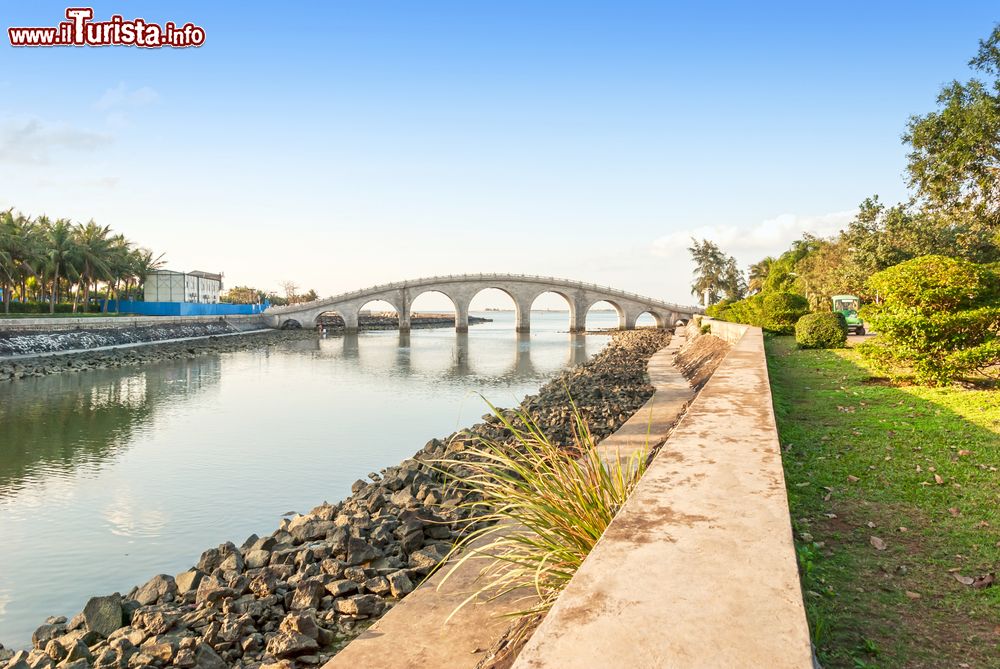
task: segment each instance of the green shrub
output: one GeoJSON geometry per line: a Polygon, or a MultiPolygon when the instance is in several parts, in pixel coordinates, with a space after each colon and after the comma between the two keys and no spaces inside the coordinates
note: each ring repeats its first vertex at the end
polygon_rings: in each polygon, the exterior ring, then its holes
{"type": "Polygon", "coordinates": [[[705,314],[713,318],[717,318],[724,321],[724,315],[734,300],[727,298],[705,308],[705,314]]]}
{"type": "Polygon", "coordinates": [[[706,313],[720,320],[755,325],[759,325],[760,320],[759,316],[762,300],[762,295],[756,295],[739,301],[723,301],[706,309],[706,313]],[[713,309],[713,313],[709,313],[709,309],[713,309]]]}
{"type": "Polygon", "coordinates": [[[712,327],[710,323],[706,323],[701,326],[700,330],[701,334],[710,334],[712,329],[712,327]]]}
{"type": "Polygon", "coordinates": [[[819,349],[841,348],[845,346],[848,332],[846,320],[843,314],[839,312],[818,312],[803,315],[796,324],[795,329],[796,341],[800,348],[819,349]]]}
{"type": "Polygon", "coordinates": [[[878,334],[876,339],[859,347],[860,352],[877,368],[896,376],[910,370],[918,382],[936,385],[947,384],[964,373],[981,371],[1000,363],[1000,292],[995,268],[949,257],[929,255],[916,258],[873,275],[866,284],[871,292],[880,296],[882,302],[863,306],[862,316],[878,334]]]}
{"type": "Polygon", "coordinates": [[[809,311],[808,299],[798,294],[785,291],[761,293],[742,300],[724,304],[720,302],[710,315],[722,320],[761,327],[766,330],[780,334],[792,334],[799,318],[809,311]]]}
{"type": "Polygon", "coordinates": [[[798,320],[809,311],[809,304],[806,298],[798,294],[784,291],[764,294],[759,314],[760,323],[751,323],[758,325],[764,329],[779,334],[793,334],[798,320]]]}

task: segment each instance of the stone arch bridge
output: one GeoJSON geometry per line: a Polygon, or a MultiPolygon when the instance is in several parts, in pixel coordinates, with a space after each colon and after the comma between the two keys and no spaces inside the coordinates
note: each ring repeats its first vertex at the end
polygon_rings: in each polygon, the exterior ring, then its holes
{"type": "Polygon", "coordinates": [[[535,299],[544,293],[554,293],[566,299],[570,315],[570,331],[584,331],[587,312],[594,303],[603,301],[612,305],[618,313],[620,329],[633,329],[639,316],[649,312],[658,327],[670,327],[690,319],[694,314],[703,312],[700,308],[673,304],[608,287],[557,278],[514,274],[466,274],[431,277],[376,286],[306,303],[269,308],[262,314],[272,328],[297,326],[313,328],[319,315],[334,311],[342,317],[348,332],[357,331],[360,312],[367,303],[378,300],[390,303],[398,313],[400,331],[410,330],[411,305],[417,297],[426,292],[438,292],[449,298],[455,306],[457,332],[468,332],[469,304],[481,290],[499,289],[511,297],[515,306],[517,332],[530,331],[530,310],[535,299]]]}

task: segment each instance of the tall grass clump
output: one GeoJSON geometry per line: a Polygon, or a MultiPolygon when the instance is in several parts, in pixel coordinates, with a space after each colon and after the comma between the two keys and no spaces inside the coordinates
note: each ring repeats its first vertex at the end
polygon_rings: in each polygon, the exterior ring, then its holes
{"type": "Polygon", "coordinates": [[[455,613],[471,601],[490,601],[511,593],[523,594],[516,600],[520,609],[507,615],[523,619],[537,618],[550,608],[626,500],[646,468],[647,450],[604,462],[587,424],[576,406],[572,405],[572,445],[555,445],[528,414],[519,411],[504,413],[490,407],[512,436],[504,442],[483,439],[462,454],[469,459],[444,460],[440,463],[459,486],[471,494],[466,504],[473,529],[452,550],[461,556],[448,567],[441,586],[457,569],[470,560],[484,561],[476,589],[456,608],[455,613]]]}

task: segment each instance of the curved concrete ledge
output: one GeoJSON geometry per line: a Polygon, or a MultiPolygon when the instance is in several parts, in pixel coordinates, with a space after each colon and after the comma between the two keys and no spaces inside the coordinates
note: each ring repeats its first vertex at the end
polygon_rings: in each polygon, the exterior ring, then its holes
{"type": "MultiPolygon", "coordinates": [[[[475,588],[474,583],[483,564],[471,559],[452,575],[444,587],[437,589],[445,570],[441,570],[427,582],[405,598],[370,628],[324,665],[323,669],[426,669],[430,668],[471,669],[479,663],[483,653],[511,623],[502,615],[525,607],[524,595],[517,593],[489,602],[480,602],[466,606],[446,622],[449,615],[475,588]]],[[[673,356],[684,340],[673,336],[668,346],[653,355],[647,366],[651,384],[656,388],[654,396],[617,431],[600,442],[605,458],[627,457],[637,449],[663,442],[694,394],[689,384],[672,364],[673,356]]],[[[586,667],[592,664],[562,665],[586,667]]]]}
{"type": "Polygon", "coordinates": [[[636,668],[659,667],[806,669],[814,665],[797,570],[779,446],[760,329],[712,321],[713,334],[737,342],[680,421],[625,505],[517,658],[513,669],[562,669],[568,667],[636,668]]]}

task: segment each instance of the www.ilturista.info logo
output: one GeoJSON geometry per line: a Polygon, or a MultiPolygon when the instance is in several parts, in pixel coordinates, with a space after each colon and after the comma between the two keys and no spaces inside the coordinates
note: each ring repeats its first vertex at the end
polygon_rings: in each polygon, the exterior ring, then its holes
{"type": "Polygon", "coordinates": [[[68,20],[60,22],[56,27],[9,27],[8,32],[11,46],[18,47],[91,46],[132,46],[148,48],[171,47],[176,48],[199,47],[206,41],[205,29],[189,22],[180,27],[170,21],[162,25],[148,22],[141,18],[126,20],[120,15],[114,15],[107,21],[92,21],[94,14],[93,7],[72,7],[66,9],[65,15],[68,20]]]}

